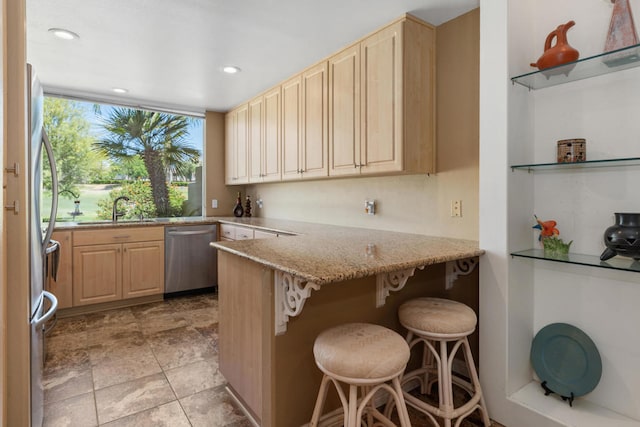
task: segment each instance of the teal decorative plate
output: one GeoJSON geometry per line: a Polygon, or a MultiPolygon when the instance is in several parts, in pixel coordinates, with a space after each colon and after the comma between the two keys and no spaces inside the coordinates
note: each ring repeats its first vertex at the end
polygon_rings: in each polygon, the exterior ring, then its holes
{"type": "Polygon", "coordinates": [[[559,395],[569,397],[579,397],[592,391],[598,385],[602,372],[602,362],[598,351],[592,340],[581,330],[571,325],[564,323],[554,323],[546,326],[537,333],[533,341],[531,351],[531,361],[535,371],[542,382],[546,382],[546,387],[559,395]]]}

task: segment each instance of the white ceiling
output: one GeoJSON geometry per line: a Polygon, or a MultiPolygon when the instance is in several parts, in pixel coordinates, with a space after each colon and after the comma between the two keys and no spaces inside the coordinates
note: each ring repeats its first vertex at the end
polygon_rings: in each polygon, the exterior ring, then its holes
{"type": "Polygon", "coordinates": [[[27,59],[35,68],[47,92],[97,100],[113,101],[125,104],[200,113],[206,110],[226,111],[407,12],[433,24],[438,25],[479,6],[479,0],[95,0],[27,0],[27,59]],[[46,30],[57,27],[79,33],[80,39],[68,41],[58,39],[46,30]],[[221,73],[221,67],[227,64],[239,66],[243,71],[235,76],[221,73]],[[129,92],[123,96],[110,91],[114,87],[126,88],[129,92]]]}

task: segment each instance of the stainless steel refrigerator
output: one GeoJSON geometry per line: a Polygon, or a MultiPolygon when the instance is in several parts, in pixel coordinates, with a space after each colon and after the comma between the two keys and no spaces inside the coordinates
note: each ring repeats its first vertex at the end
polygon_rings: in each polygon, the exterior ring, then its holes
{"type": "Polygon", "coordinates": [[[29,321],[31,325],[31,344],[30,348],[31,368],[31,427],[41,427],[43,422],[43,407],[44,403],[42,381],[44,358],[44,330],[46,322],[54,315],[57,308],[57,300],[55,296],[44,289],[46,275],[47,257],[59,250],[59,243],[51,240],[57,211],[58,185],[53,151],[43,127],[44,123],[43,111],[44,103],[43,89],[31,65],[27,64],[28,108],[28,123],[27,142],[29,161],[29,206],[30,224],[29,228],[30,250],[30,302],[29,321]],[[52,191],[52,202],[48,222],[43,222],[41,216],[41,203],[43,191],[42,171],[45,151],[51,171],[52,191]]]}

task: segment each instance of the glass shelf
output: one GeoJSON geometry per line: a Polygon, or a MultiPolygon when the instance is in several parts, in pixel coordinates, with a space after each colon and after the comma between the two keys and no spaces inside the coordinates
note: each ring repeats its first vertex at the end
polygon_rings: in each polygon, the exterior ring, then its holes
{"type": "Polygon", "coordinates": [[[565,169],[588,168],[626,166],[640,166],[640,157],[631,157],[627,158],[609,159],[596,160],[592,160],[580,162],[558,163],[548,163],[526,164],[512,165],[511,167],[512,171],[516,169],[525,169],[530,172],[537,170],[565,169]]]}
{"type": "Polygon", "coordinates": [[[636,272],[640,272],[640,262],[626,257],[616,256],[606,261],[601,261],[599,256],[570,253],[565,256],[550,257],[544,255],[543,249],[528,249],[530,250],[519,251],[511,253],[511,256],[550,261],[571,264],[582,265],[601,268],[636,272]]]}
{"type": "Polygon", "coordinates": [[[530,89],[539,89],[569,82],[588,78],[636,67],[640,66],[640,43],[620,49],[584,58],[562,65],[524,74],[511,78],[512,83],[517,83],[530,89]]]}

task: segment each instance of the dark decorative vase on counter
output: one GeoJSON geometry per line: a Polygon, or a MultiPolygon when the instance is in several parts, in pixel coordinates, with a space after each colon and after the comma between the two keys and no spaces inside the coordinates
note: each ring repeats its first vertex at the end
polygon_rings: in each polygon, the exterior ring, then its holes
{"type": "Polygon", "coordinates": [[[640,260],[640,213],[615,213],[615,220],[616,224],[606,229],[604,235],[604,242],[607,247],[600,257],[603,262],[617,255],[633,258],[635,260],[640,260]]]}
{"type": "Polygon", "coordinates": [[[235,217],[242,217],[244,213],[244,209],[243,209],[241,200],[241,196],[240,192],[238,192],[236,204],[234,208],[233,213],[235,217]]]}

